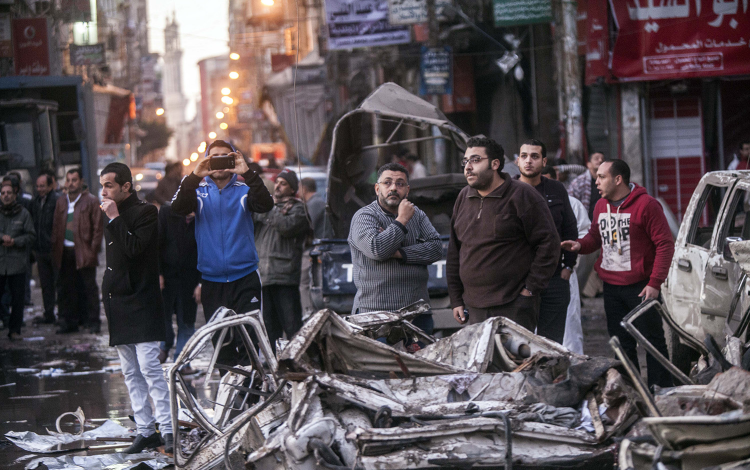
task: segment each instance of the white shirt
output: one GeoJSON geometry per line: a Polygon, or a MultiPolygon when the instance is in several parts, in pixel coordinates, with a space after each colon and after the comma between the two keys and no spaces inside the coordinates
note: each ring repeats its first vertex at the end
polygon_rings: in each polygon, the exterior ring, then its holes
{"type": "MultiPolygon", "coordinates": [[[[69,197],[66,193],[66,197],[68,201],[68,209],[67,214],[69,215],[74,213],[75,204],[78,202],[82,194],[82,191],[75,200],[71,202],[69,197]]],[[[71,242],[65,238],[63,239],[64,243],[64,246],[69,247],[73,247],[75,246],[74,242],[71,242]]],[[[67,219],[66,221],[66,226],[67,224],[67,219]]]]}
{"type": "Polygon", "coordinates": [[[581,201],[576,198],[569,196],[570,202],[577,221],[578,237],[582,238],[588,233],[591,223],[586,210],[584,206],[581,201]]]}

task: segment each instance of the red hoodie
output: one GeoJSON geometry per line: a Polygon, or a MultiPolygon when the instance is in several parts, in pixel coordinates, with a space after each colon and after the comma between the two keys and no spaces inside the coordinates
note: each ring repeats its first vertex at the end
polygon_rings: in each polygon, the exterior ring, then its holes
{"type": "Polygon", "coordinates": [[[600,199],[594,209],[592,223],[588,234],[578,241],[581,245],[580,254],[592,253],[601,247],[602,251],[596,263],[595,268],[603,282],[615,285],[628,285],[649,279],[648,285],[658,290],[667,277],[674,251],[674,243],[669,226],[660,203],[648,194],[644,188],[632,183],[630,194],[619,207],[614,207],[607,199],[600,199]]]}

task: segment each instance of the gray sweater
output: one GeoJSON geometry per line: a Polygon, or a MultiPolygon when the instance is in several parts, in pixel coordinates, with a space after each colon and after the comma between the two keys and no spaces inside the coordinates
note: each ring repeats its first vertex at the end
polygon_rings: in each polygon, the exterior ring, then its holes
{"type": "Polygon", "coordinates": [[[442,259],[442,245],[439,235],[424,212],[416,208],[413,216],[405,226],[396,221],[394,215],[382,209],[377,200],[355,213],[352,219],[348,241],[351,248],[353,267],[353,280],[357,288],[353,306],[353,313],[361,313],[380,310],[395,311],[421,299],[430,301],[427,289],[428,273],[427,266],[442,259]],[[402,259],[391,258],[398,250],[401,254],[402,259]]]}

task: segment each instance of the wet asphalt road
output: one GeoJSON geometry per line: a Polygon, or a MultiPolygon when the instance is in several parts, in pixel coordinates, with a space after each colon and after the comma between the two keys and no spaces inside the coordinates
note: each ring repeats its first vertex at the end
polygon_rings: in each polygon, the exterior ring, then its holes
{"type": "MultiPolygon", "coordinates": [[[[0,435],[0,468],[23,469],[26,463],[37,456],[23,451],[1,437],[8,431],[33,431],[43,435],[47,434],[46,428],[55,431],[55,421],[60,414],[82,408],[87,420],[119,419],[121,425],[134,428],[134,424],[126,417],[131,413],[128,395],[119,367],[119,359],[114,348],[109,347],[106,320],[102,309],[102,334],[76,333],[56,336],[54,325],[33,325],[32,319],[41,313],[41,290],[36,286],[32,291],[33,307],[27,307],[24,317],[26,324],[22,332],[24,340],[11,343],[7,338],[7,330],[0,331],[0,435]],[[24,368],[38,371],[23,371],[24,368]]],[[[608,346],[602,299],[585,299],[582,315],[585,354],[613,356],[608,346]]],[[[69,419],[63,422],[62,431],[77,432],[78,424],[69,419]]],[[[203,324],[203,314],[199,310],[197,328],[203,324]]],[[[100,421],[89,424],[89,429],[101,425],[100,421]]]]}

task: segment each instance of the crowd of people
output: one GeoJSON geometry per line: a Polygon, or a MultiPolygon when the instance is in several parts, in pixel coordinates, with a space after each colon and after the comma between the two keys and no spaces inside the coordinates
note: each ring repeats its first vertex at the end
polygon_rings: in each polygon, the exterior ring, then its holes
{"type": "MultiPolygon", "coordinates": [[[[57,333],[100,332],[100,298],[108,321],[110,345],[117,348],[139,435],[126,453],[164,445],[169,453],[173,446],[168,388],[161,368],[173,347],[175,359],[194,332],[198,303],[202,306],[207,323],[221,306],[242,313],[260,309],[272,347],[283,337],[292,338],[312,309],[310,294],[310,241],[323,236],[325,206],[314,181],[285,168],[277,176],[270,192],[259,166],[247,161],[231,143],[219,139],[210,144],[194,171],[180,181],[176,170],[163,179],[155,206],[137,198],[131,173],[126,165],[114,162],[101,170],[102,201],[87,191],[80,169],[67,172],[64,191],[57,193],[53,174],[39,175],[34,199],[23,197],[18,176],[5,176],[0,187],[0,236],[0,285],[8,294],[11,313],[6,321],[12,341],[20,336],[32,255],[37,264],[44,302],[43,314],[35,322],[60,324],[57,333]],[[100,295],[95,274],[104,238],[107,259],[100,295]],[[235,158],[233,169],[212,170],[212,157],[235,158]]],[[[545,143],[532,138],[523,143],[511,168],[501,145],[489,138],[470,138],[462,163],[467,185],[458,195],[451,218],[446,273],[451,308],[458,324],[473,324],[501,315],[578,353],[583,353],[579,283],[584,286],[593,267],[601,280],[609,334],[619,336],[625,350],[637,365],[635,341],[619,327],[621,319],[643,299],[656,298],[667,275],[673,252],[672,236],[660,204],[630,179],[630,169],[622,160],[606,160],[600,152],[591,154],[585,167],[548,161],[545,143]],[[581,173],[566,186],[561,181],[570,173],[581,173]]],[[[352,216],[349,236],[356,292],[352,313],[400,309],[421,299],[428,300],[428,266],[443,258],[442,240],[425,212],[408,200],[411,179],[426,176],[426,170],[417,157],[405,152],[380,167],[374,176],[375,200],[352,216]]],[[[666,343],[658,315],[644,315],[635,323],[657,349],[666,354],[666,343]]],[[[248,361],[239,337],[220,346],[218,363],[233,365],[248,361]]],[[[647,361],[649,384],[671,385],[670,375],[650,355],[647,361]]],[[[429,311],[413,320],[415,325],[432,334],[433,316],[429,311]]],[[[424,345],[416,342],[404,345],[413,352],[424,345]]]]}

